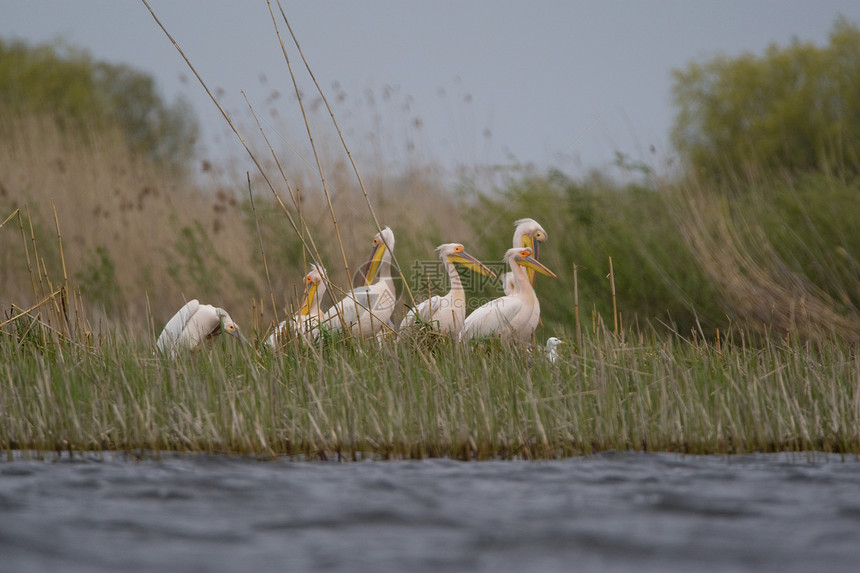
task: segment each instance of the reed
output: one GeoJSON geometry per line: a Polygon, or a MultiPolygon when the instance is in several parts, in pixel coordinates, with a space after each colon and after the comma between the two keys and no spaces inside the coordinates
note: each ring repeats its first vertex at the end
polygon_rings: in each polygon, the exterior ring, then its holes
{"type": "Polygon", "coordinates": [[[860,450],[860,398],[856,379],[860,356],[851,344],[823,338],[818,345],[772,339],[751,345],[749,335],[716,343],[661,336],[653,332],[627,332],[623,344],[610,327],[601,326],[595,333],[584,332],[582,347],[550,365],[539,352],[485,340],[465,348],[443,337],[415,336],[378,345],[342,340],[312,346],[296,341],[275,354],[254,352],[229,339],[211,349],[170,361],[151,355],[148,344],[117,333],[103,338],[93,347],[58,342],[50,350],[6,330],[0,340],[2,420],[0,442],[8,449],[57,450],[156,450],[230,452],[264,456],[301,455],[316,458],[417,458],[444,456],[466,459],[554,458],[612,449],[716,453],[818,450],[859,454],[860,450]]]}

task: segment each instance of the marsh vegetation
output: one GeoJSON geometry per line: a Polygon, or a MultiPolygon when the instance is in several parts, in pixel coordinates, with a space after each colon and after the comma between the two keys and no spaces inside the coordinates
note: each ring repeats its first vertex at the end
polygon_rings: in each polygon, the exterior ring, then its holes
{"type": "MultiPolygon", "coordinates": [[[[705,453],[819,449],[860,454],[860,237],[855,230],[860,209],[854,141],[841,141],[838,156],[822,152],[820,168],[792,171],[768,161],[713,173],[692,169],[664,176],[620,156],[624,182],[597,172],[580,178],[512,166],[481,178],[465,171],[453,186],[432,165],[366,173],[360,183],[348,162],[333,152],[321,154],[326,184],[285,163],[259,162],[277,178],[179,169],[125,144],[127,136],[110,121],[81,137],[43,109],[7,109],[0,119],[0,444],[9,449],[205,450],[275,455],[493,458],[558,457],[615,448],[705,453]],[[415,300],[440,291],[424,262],[436,265],[435,246],[456,240],[485,263],[497,261],[509,246],[514,219],[536,218],[550,234],[540,258],[559,278],[537,280],[542,320],[533,349],[486,339],[463,347],[425,328],[379,344],[328,336],[312,344],[293,339],[276,353],[262,346],[274,325],[297,308],[302,278],[314,261],[325,263],[332,283],[346,288],[364,257],[377,220],[397,232],[397,261],[402,280],[395,325],[415,300]],[[212,349],[169,360],[153,352],[156,336],[169,317],[191,297],[228,309],[252,344],[221,340],[212,349]],[[539,350],[549,335],[566,340],[554,365],[539,350]]],[[[501,284],[464,278],[470,306],[501,293],[501,284]]]]}

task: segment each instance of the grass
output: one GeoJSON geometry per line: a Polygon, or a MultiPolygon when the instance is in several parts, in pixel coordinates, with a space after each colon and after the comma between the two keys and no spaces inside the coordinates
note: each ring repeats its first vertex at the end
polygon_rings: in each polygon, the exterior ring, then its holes
{"type": "Polygon", "coordinates": [[[289,343],[282,352],[259,354],[231,339],[221,339],[214,348],[171,361],[152,354],[150,344],[112,335],[89,347],[4,336],[0,341],[0,443],[10,450],[153,450],[231,452],[263,456],[290,455],[345,459],[356,457],[411,458],[446,456],[463,459],[555,458],[612,449],[723,453],[817,450],[860,454],[860,356],[854,346],[832,340],[815,344],[766,338],[757,346],[746,338],[695,342],[680,337],[625,333],[624,341],[602,325],[584,334],[582,347],[568,348],[553,365],[539,353],[486,340],[465,348],[445,338],[412,338],[380,345],[344,340],[316,348],[289,343]]]}
{"type": "MultiPolygon", "coordinates": [[[[719,188],[691,179],[663,182],[649,174],[644,182],[620,185],[596,173],[578,182],[554,170],[544,175],[513,169],[486,184],[464,178],[456,191],[446,187],[432,166],[361,175],[353,163],[326,153],[323,136],[314,150],[318,174],[292,168],[267,141],[255,158],[262,175],[192,181],[130,154],[115,132],[92,133],[92,146],[78,146],[49,118],[7,113],[0,121],[0,309],[0,448],[39,450],[168,450],[347,458],[358,457],[552,458],[615,449],[716,453],[817,450],[860,454],[860,238],[855,229],[860,206],[856,183],[813,174],[789,180],[730,180],[719,188]],[[540,257],[560,278],[537,280],[543,323],[537,330],[538,343],[555,334],[567,341],[556,364],[548,364],[538,348],[510,347],[492,339],[465,346],[423,329],[379,345],[329,337],[316,347],[295,341],[276,354],[257,349],[274,323],[295,308],[312,256],[327,267],[331,286],[346,291],[379,223],[395,229],[397,258],[407,282],[398,290],[424,297],[425,261],[437,266],[434,246],[456,240],[485,262],[495,261],[509,247],[514,219],[537,218],[550,234],[540,257]],[[175,311],[191,297],[225,308],[255,343],[254,349],[223,338],[211,349],[169,361],[153,353],[156,334],[175,311]]],[[[499,285],[465,283],[470,304],[500,294],[499,285]]],[[[399,323],[409,297],[404,293],[392,321],[399,323]]]]}

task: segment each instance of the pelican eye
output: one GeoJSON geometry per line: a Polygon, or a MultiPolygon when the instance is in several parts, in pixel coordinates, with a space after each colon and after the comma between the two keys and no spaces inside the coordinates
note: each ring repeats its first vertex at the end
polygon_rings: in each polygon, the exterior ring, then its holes
{"type": "Polygon", "coordinates": [[[539,230],[534,233],[534,239],[542,242],[546,240],[546,234],[542,231],[539,230]]]}
{"type": "Polygon", "coordinates": [[[311,284],[313,282],[313,278],[311,276],[307,276],[305,279],[305,281],[307,284],[311,284]]]}
{"type": "Polygon", "coordinates": [[[378,247],[380,245],[380,241],[379,238],[374,238],[372,244],[374,247],[378,247]]]}
{"type": "Polygon", "coordinates": [[[532,253],[530,249],[524,249],[520,251],[520,256],[523,257],[528,257],[532,255],[532,253]]]}
{"type": "Polygon", "coordinates": [[[454,252],[457,254],[463,252],[464,248],[465,247],[459,246],[458,246],[454,248],[454,252]]]}

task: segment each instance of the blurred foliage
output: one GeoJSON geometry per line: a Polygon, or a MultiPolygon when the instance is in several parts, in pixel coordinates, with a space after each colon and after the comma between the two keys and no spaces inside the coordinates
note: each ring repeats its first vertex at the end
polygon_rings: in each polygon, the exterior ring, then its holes
{"type": "MultiPolygon", "coordinates": [[[[857,222],[860,217],[860,197],[857,182],[845,182],[836,178],[818,175],[797,176],[789,181],[778,178],[765,182],[746,183],[743,193],[736,192],[726,215],[736,227],[753,225],[764,231],[764,235],[785,268],[798,275],[832,301],[836,313],[846,316],[860,312],[860,236],[857,232],[857,222]]],[[[762,250],[761,245],[749,244],[750,252],[762,250]]]]}
{"type": "Polygon", "coordinates": [[[153,78],[128,66],[94,61],[86,52],[60,43],[32,46],[20,41],[8,42],[0,39],[0,113],[33,113],[51,116],[65,131],[81,133],[82,141],[89,142],[89,132],[116,127],[120,129],[130,150],[146,154],[157,163],[176,169],[184,167],[194,156],[198,125],[189,104],[180,98],[168,106],[159,94],[153,78]]]}
{"type": "Polygon", "coordinates": [[[838,174],[860,172],[860,28],[841,17],[834,24],[827,46],[818,47],[810,43],[796,41],[785,47],[771,45],[762,57],[746,54],[734,58],[719,56],[704,62],[692,62],[684,69],[674,71],[673,96],[678,110],[672,134],[673,143],[697,174],[709,178],[740,171],[753,175],[784,170],[793,173],[820,171],[838,174]]]}

